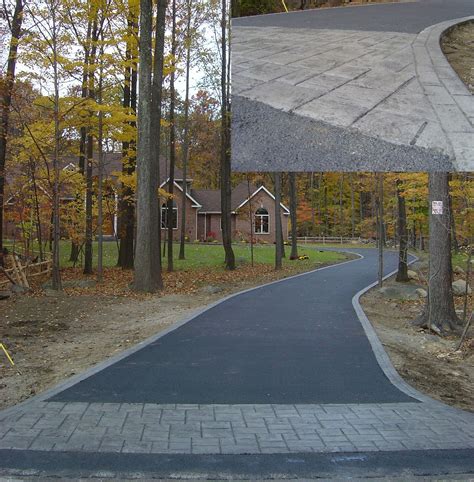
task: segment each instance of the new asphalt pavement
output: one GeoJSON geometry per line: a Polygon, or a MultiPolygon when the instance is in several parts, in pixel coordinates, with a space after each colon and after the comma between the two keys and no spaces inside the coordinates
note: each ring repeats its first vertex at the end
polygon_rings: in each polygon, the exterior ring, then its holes
{"type": "MultiPolygon", "coordinates": [[[[262,403],[282,404],[287,403],[375,403],[411,401],[389,382],[376,361],[364,331],[353,308],[351,300],[355,293],[372,282],[377,269],[377,256],[375,250],[368,250],[362,259],[259,288],[229,299],[204,312],[188,323],[119,362],[53,397],[52,401],[72,401],[89,402],[227,404],[262,403]]],[[[398,255],[390,251],[386,256],[386,272],[392,271],[397,265],[398,255]]]]}
{"type": "Polygon", "coordinates": [[[448,20],[474,15],[473,1],[469,0],[416,0],[381,4],[373,4],[358,6],[337,8],[317,9],[294,12],[288,15],[280,14],[254,16],[232,19],[232,26],[283,27],[288,28],[333,29],[367,31],[411,33],[415,34],[432,25],[448,20]]]}

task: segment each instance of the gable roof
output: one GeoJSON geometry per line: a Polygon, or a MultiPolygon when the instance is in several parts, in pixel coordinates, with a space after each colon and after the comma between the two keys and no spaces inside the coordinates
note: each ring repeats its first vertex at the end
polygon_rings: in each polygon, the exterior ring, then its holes
{"type": "MultiPolygon", "coordinates": [[[[242,182],[232,189],[231,204],[231,208],[232,212],[235,212],[244,205],[258,193],[263,190],[265,192],[273,199],[275,199],[274,195],[267,189],[263,185],[258,188],[254,185],[250,185],[250,193],[252,193],[249,198],[249,187],[246,182],[242,182]]],[[[200,213],[221,213],[221,205],[220,190],[192,190],[193,197],[202,205],[200,213]]],[[[289,214],[289,209],[281,203],[281,206],[285,214],[289,214]]]]}
{"type": "MultiPolygon", "coordinates": [[[[193,204],[192,207],[194,207],[201,208],[202,206],[200,202],[196,200],[196,199],[192,194],[192,190],[190,194],[189,190],[188,189],[186,192],[186,196],[190,199],[193,204]]],[[[175,180],[173,184],[175,188],[176,187],[182,192],[184,192],[183,188],[180,183],[179,183],[175,180]]],[[[164,186],[169,183],[169,178],[166,178],[160,185],[160,189],[164,186]]]]}
{"type": "MultiPolygon", "coordinates": [[[[242,203],[235,208],[235,210],[236,210],[244,206],[250,200],[261,191],[263,191],[267,193],[273,200],[275,200],[275,196],[263,185],[262,185],[256,190],[255,190],[251,196],[246,198],[242,203]]],[[[283,210],[284,214],[290,214],[289,210],[284,204],[280,202],[280,205],[283,210]]]]}

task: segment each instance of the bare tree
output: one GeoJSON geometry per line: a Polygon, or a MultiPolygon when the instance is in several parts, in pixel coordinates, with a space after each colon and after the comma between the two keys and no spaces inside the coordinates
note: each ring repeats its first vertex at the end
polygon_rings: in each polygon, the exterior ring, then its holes
{"type": "MultiPolygon", "coordinates": [[[[6,74],[4,78],[0,80],[1,93],[0,98],[1,116],[0,131],[0,253],[3,249],[3,226],[4,204],[5,178],[5,171],[10,109],[12,101],[12,93],[15,80],[15,74],[18,48],[18,44],[22,31],[23,13],[24,5],[22,0],[16,0],[15,8],[11,22],[9,22],[11,34],[6,74]]],[[[5,6],[3,14],[8,20],[9,18],[5,6]]]]}

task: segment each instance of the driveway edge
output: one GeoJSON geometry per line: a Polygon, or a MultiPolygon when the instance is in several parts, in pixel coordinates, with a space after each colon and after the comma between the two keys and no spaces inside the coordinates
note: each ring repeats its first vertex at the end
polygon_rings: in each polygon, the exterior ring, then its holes
{"type": "MultiPolygon", "coordinates": [[[[365,332],[377,361],[380,367],[391,383],[402,392],[419,401],[430,405],[434,408],[440,408],[453,410],[462,415],[471,414],[466,411],[437,400],[419,391],[407,383],[399,374],[392,363],[377,334],[373,326],[364,311],[360,303],[360,297],[376,286],[379,282],[374,282],[354,295],[352,302],[354,309],[365,332]]],[[[395,270],[383,277],[383,281],[396,274],[398,270],[395,270]]],[[[410,265],[418,261],[418,257],[412,255],[413,258],[407,263],[410,265]]]]}
{"type": "Polygon", "coordinates": [[[474,22],[474,16],[468,16],[435,24],[420,32],[412,45],[417,76],[426,96],[433,108],[446,137],[456,170],[461,171],[469,171],[474,169],[474,97],[451,66],[441,49],[441,38],[453,28],[458,25],[474,22]]]}
{"type": "Polygon", "coordinates": [[[349,250],[338,250],[334,249],[333,251],[355,255],[359,257],[353,259],[325,266],[270,282],[249,288],[226,296],[197,310],[189,316],[173,324],[167,328],[121,352],[106,359],[80,373],[69,378],[57,384],[41,393],[10,407],[0,410],[0,418],[4,417],[33,404],[46,403],[47,399],[94,375],[99,372],[147,346],[191,321],[203,313],[234,297],[268,286],[330,268],[357,261],[364,258],[364,256],[349,250]]]}

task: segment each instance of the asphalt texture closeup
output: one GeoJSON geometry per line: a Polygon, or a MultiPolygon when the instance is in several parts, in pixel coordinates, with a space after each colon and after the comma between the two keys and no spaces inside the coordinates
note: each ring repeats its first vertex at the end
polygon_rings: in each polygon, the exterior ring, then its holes
{"type": "MultiPolygon", "coordinates": [[[[352,297],[360,290],[376,280],[377,266],[377,251],[372,249],[358,249],[363,258],[258,288],[230,298],[206,311],[182,326],[140,350],[52,397],[49,401],[74,402],[89,402],[229,404],[290,404],[321,403],[325,404],[417,402],[400,391],[387,379],[377,362],[367,338],[352,306],[352,297]]],[[[385,273],[395,270],[398,260],[397,253],[387,252],[385,256],[385,273]]]]}
{"type": "Polygon", "coordinates": [[[288,15],[280,14],[266,15],[238,18],[232,19],[232,24],[236,26],[251,26],[297,28],[331,29],[414,33],[418,33],[430,26],[448,20],[465,17],[474,14],[474,2],[470,0],[421,0],[398,3],[378,4],[337,8],[307,10],[299,12],[292,12],[288,15]]]}
{"type": "Polygon", "coordinates": [[[379,171],[389,172],[398,171],[402,165],[404,171],[420,172],[427,171],[450,171],[454,168],[448,156],[435,150],[399,145],[362,135],[352,130],[338,127],[302,116],[276,109],[263,103],[235,95],[232,98],[233,119],[232,128],[232,146],[233,166],[236,171],[312,171],[316,168],[321,171],[344,171],[348,172],[379,171]]]}

